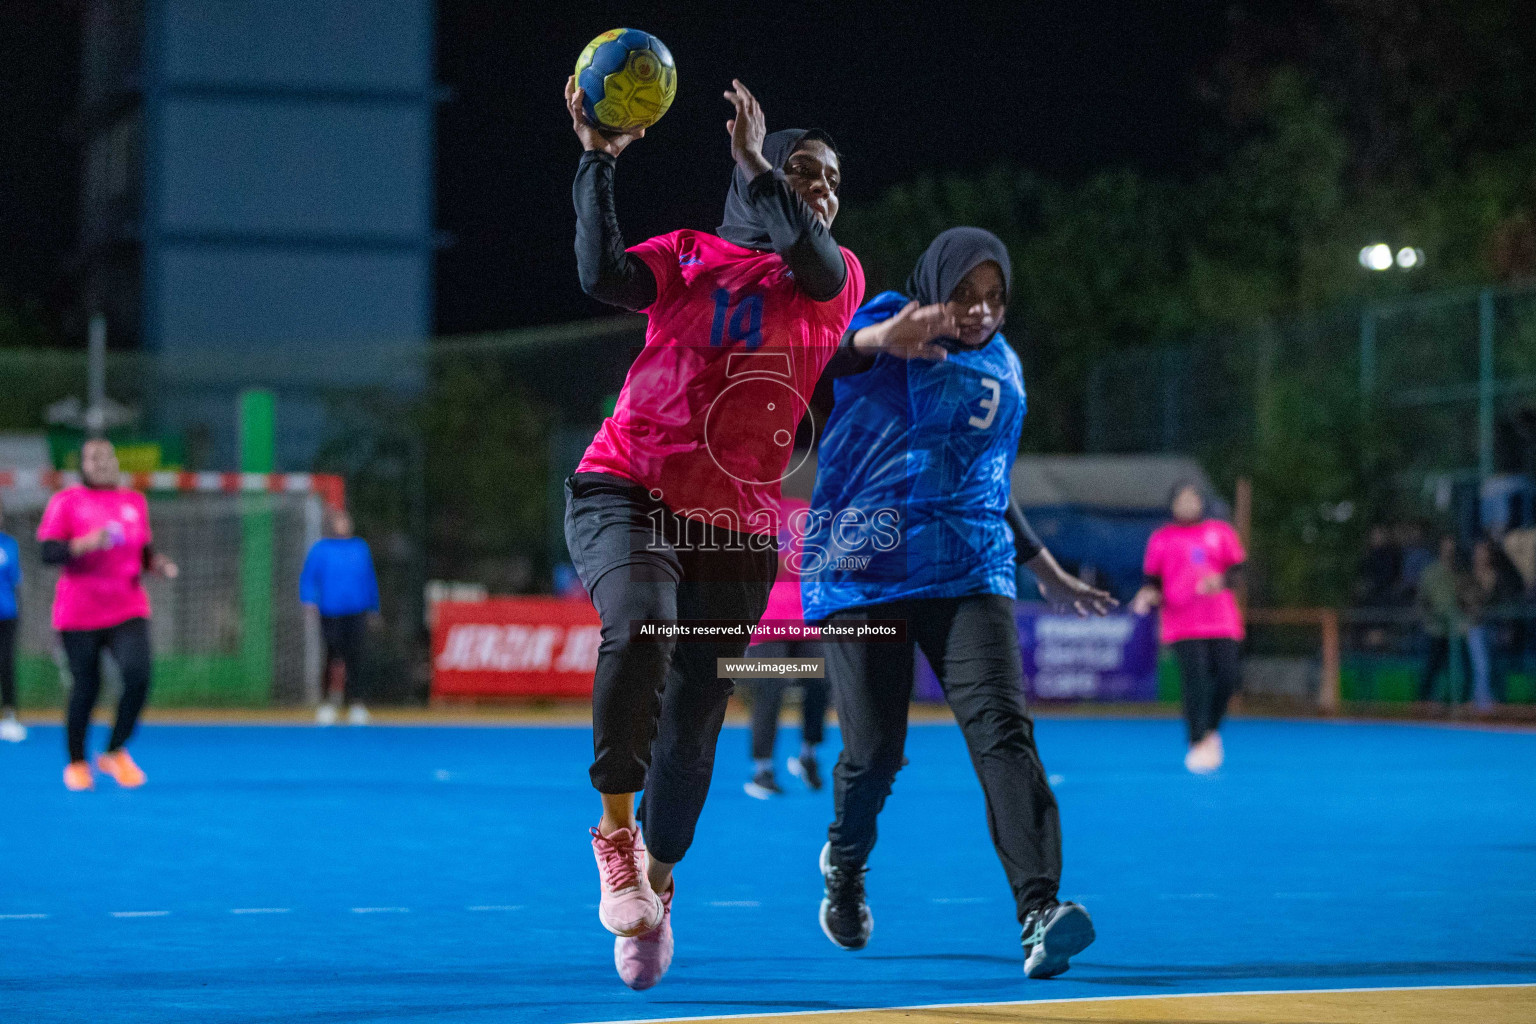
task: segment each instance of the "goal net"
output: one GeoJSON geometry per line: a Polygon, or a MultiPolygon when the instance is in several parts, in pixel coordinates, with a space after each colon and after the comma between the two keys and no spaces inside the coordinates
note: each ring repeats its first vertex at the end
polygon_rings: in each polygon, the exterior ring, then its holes
{"type": "MultiPolygon", "coordinates": [[[[303,474],[154,473],[125,475],[124,483],[146,493],[156,548],[177,562],[180,572],[176,580],[145,576],[152,606],[151,633],[154,661],[151,703],[162,706],[258,706],[306,703],[318,696],[321,653],[318,629],[298,602],[298,581],[308,547],[320,537],[324,506],[342,501],[342,484],[338,477],[303,474]]],[[[18,637],[18,681],[22,706],[58,705],[70,683],[50,620],[57,569],[42,564],[35,531],[51,493],[78,480],[69,473],[0,470],[0,495],[5,511],[3,530],[18,539],[24,576],[18,637]]],[[[116,674],[108,657],[105,672],[110,687],[116,674]]]]}

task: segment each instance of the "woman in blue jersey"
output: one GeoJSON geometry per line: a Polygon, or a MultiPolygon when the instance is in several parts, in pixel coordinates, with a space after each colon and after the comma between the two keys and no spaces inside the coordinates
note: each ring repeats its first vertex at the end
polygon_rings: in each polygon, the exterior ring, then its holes
{"type": "Polygon", "coordinates": [[[1022,694],[1022,665],[1015,621],[1016,561],[1029,564],[1046,599],[1084,614],[1109,610],[1111,598],[1065,572],[1037,540],[1010,498],[1010,479],[1026,408],[1020,360],[999,332],[1011,285],[1010,257],[1000,239],[977,228],[954,228],[939,235],[922,256],[903,293],[885,292],[866,303],[853,318],[835,364],[835,404],[822,439],[802,573],[806,620],[832,627],[825,655],[845,747],[834,771],[836,817],[820,859],[827,892],[820,913],[824,933],[843,949],[863,948],[873,924],[864,896],[864,871],[876,838],[876,820],[902,763],[916,643],[933,665],[963,732],[985,794],[989,829],[1016,900],[1028,977],[1052,977],[1094,939],[1092,923],[1082,907],[1056,899],[1062,863],[1058,810],[1038,756],[1022,694]],[[837,642],[836,629],[876,620],[903,620],[906,638],[899,642],[837,642]]]}

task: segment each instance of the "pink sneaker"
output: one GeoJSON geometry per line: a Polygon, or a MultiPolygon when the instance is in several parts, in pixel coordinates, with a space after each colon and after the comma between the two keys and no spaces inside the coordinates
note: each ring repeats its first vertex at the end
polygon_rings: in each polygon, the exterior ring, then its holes
{"type": "Polygon", "coordinates": [[[660,922],[654,929],[643,934],[628,938],[622,937],[616,939],[614,952],[616,968],[621,979],[631,989],[644,990],[653,986],[662,979],[669,968],[673,958],[674,942],[670,919],[670,907],[675,891],[675,882],[666,893],[660,896],[663,912],[660,922]]]}
{"type": "Polygon", "coordinates": [[[663,904],[652,889],[647,876],[647,855],[638,827],[617,830],[605,837],[595,827],[590,829],[593,851],[599,869],[601,889],[599,917],[604,927],[614,934],[623,937],[637,936],[655,930],[663,918],[663,904]]]}

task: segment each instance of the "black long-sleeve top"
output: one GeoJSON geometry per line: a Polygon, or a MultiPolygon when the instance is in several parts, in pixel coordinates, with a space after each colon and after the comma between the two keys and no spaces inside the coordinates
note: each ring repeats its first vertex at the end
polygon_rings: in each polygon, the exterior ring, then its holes
{"type": "MultiPolygon", "coordinates": [[[[577,217],[575,245],[580,283],[585,293],[605,303],[634,311],[645,309],[657,299],[655,276],[641,259],[626,251],[617,217],[614,195],[615,158],[598,150],[582,154],[572,191],[577,217]]],[[[786,262],[799,287],[814,301],[827,301],[839,295],[847,280],[847,268],[842,252],[827,229],[789,185],[781,171],[767,171],[752,180],[747,194],[755,212],[766,228],[775,250],[786,262]]]]}
{"type": "MultiPolygon", "coordinates": [[[[62,566],[72,561],[75,556],[71,553],[68,541],[54,539],[41,541],[41,560],[44,564],[62,566]]],[[[152,544],[146,544],[142,550],[141,563],[144,570],[148,572],[153,566],[155,551],[152,544]]]]}

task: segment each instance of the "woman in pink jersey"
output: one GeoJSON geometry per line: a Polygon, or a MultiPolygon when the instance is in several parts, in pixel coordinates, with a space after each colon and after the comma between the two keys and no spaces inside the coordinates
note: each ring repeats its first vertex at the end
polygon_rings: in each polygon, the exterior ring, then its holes
{"type": "Polygon", "coordinates": [[[600,823],[590,831],[601,883],[600,921],[616,935],[615,962],[623,982],[638,990],[659,982],[672,960],[672,870],[690,846],[709,786],[717,742],[732,684],[717,677],[716,658],[740,657],[765,608],[775,573],[779,483],[789,471],[794,434],[814,388],[863,295],[863,270],[829,233],[838,207],[840,160],[827,134],[814,131],[767,132],[761,107],[740,81],[724,94],[736,111],[727,125],[735,167],[721,227],[714,233],[683,229],[625,248],[613,201],[616,159],[641,133],[609,135],[586,123],[581,92],[571,79],[566,86],[568,112],[584,149],[574,184],[577,265],[583,290],[606,303],[648,314],[648,334],[615,406],[567,484],[566,536],[571,558],[603,622],[593,699],[594,761],[589,774],[603,806],[600,823]],[[697,626],[704,619],[730,630],[703,640],[641,633],[643,622],[697,626]]]}
{"type": "Polygon", "coordinates": [[[1150,538],[1143,563],[1147,581],[1132,602],[1132,611],[1143,615],[1161,605],[1160,634],[1163,643],[1172,645],[1180,667],[1184,713],[1190,742],[1185,762],[1191,772],[1206,773],[1220,768],[1224,755],[1218,730],[1228,702],[1239,686],[1239,645],[1245,631],[1232,588],[1233,573],[1247,558],[1236,531],[1224,521],[1204,518],[1204,502],[1198,485],[1184,482],[1175,488],[1170,506],[1175,521],[1156,530],[1150,538]]]}
{"type": "Polygon", "coordinates": [[[51,622],[60,635],[72,677],[66,723],[68,762],[63,776],[67,789],[93,789],[92,770],[85,753],[86,736],[100,688],[100,662],[103,651],[110,651],[122,675],[122,693],[108,747],[95,763],[121,786],[132,788],[143,784],[146,776],[125,750],[147,697],[150,679],[149,600],[142,584],[143,572],[154,571],[174,579],[178,566],[154,549],[144,494],[119,485],[121,476],[113,445],[103,438],[87,441],[81,451],[81,483],[53,494],[37,529],[44,563],[61,567],[51,622]]]}

